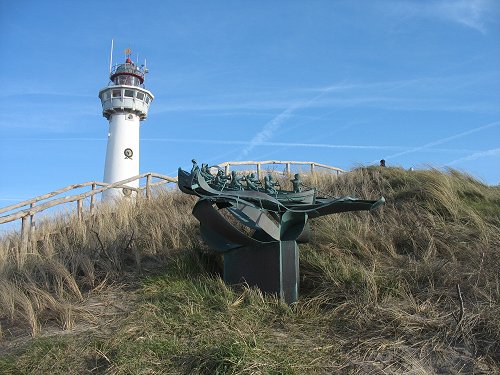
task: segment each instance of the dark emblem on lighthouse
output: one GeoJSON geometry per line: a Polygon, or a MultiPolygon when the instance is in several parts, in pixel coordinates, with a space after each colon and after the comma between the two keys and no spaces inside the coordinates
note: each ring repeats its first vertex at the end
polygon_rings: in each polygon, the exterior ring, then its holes
{"type": "Polygon", "coordinates": [[[125,159],[132,159],[133,153],[132,149],[130,148],[126,148],[124,151],[125,159]]]}

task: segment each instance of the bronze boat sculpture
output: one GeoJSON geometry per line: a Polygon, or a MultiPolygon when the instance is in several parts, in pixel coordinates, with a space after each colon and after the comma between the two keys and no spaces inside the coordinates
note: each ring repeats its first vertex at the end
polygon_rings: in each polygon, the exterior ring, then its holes
{"type": "Polygon", "coordinates": [[[178,185],[181,192],[198,196],[199,200],[195,205],[192,212],[200,223],[200,231],[205,242],[215,251],[224,253],[224,281],[229,284],[246,283],[250,286],[256,286],[264,292],[277,294],[289,304],[297,301],[299,286],[299,253],[298,242],[307,242],[309,235],[308,219],[330,214],[352,211],[372,210],[385,203],[384,197],[376,201],[345,197],[332,199],[317,197],[316,189],[301,190],[300,176],[296,175],[292,183],[295,191],[282,190],[270,175],[265,176],[263,184],[251,175],[240,177],[234,172],[228,176],[220,169],[215,176],[210,173],[210,168],[204,164],[200,170],[194,160],[191,172],[178,169],[178,185]],[[219,210],[225,210],[248,230],[243,230],[226,219],[219,210]]]}

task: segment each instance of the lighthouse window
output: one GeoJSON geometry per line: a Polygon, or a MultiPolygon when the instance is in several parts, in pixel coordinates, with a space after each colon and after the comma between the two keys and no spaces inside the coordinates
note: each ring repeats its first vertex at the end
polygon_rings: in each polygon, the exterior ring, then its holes
{"type": "Polygon", "coordinates": [[[112,92],[112,96],[115,97],[120,97],[121,95],[121,90],[113,90],[112,92]]]}
{"type": "Polygon", "coordinates": [[[109,99],[111,95],[110,91],[107,91],[105,94],[105,99],[109,99]]]}
{"type": "Polygon", "coordinates": [[[139,79],[135,77],[130,77],[132,78],[130,84],[131,85],[136,86],[140,86],[140,81],[139,79]]]}
{"type": "Polygon", "coordinates": [[[146,103],[149,103],[150,99],[149,96],[146,96],[146,103]]]}
{"type": "Polygon", "coordinates": [[[133,97],[134,95],[134,91],[132,90],[125,90],[124,96],[127,97],[133,97]]]}
{"type": "Polygon", "coordinates": [[[144,100],[144,93],[140,92],[137,92],[137,99],[142,100],[144,100]]]}

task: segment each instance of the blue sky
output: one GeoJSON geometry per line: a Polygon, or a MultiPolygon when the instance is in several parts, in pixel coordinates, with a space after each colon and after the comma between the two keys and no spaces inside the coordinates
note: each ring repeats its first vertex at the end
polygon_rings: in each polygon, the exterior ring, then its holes
{"type": "Polygon", "coordinates": [[[123,49],[132,48],[132,58],[147,59],[149,70],[145,86],[156,95],[147,120],[141,124],[141,171],[175,175],[178,166],[189,167],[191,158],[212,164],[230,160],[282,159],[315,161],[347,169],[387,159],[387,165],[420,168],[449,166],[467,172],[490,184],[500,184],[500,2],[492,0],[384,1],[93,1],[0,1],[0,156],[1,164],[0,207],[74,183],[103,179],[107,126],[97,94],[108,82],[110,39],[115,39],[115,63],[124,60],[123,49]]]}

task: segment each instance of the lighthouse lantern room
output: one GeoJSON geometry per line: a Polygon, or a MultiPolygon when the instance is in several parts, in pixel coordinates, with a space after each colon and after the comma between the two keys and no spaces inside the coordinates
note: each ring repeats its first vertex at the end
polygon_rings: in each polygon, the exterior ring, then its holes
{"type": "MultiPolygon", "coordinates": [[[[125,62],[114,66],[110,62],[110,80],[109,85],[99,91],[99,98],[101,99],[103,115],[109,122],[109,128],[104,173],[104,182],[109,184],[139,175],[139,142],[140,122],[146,119],[150,104],[154,98],[151,92],[145,89],[144,82],[145,75],[148,71],[145,65],[137,65],[130,59],[131,52],[128,48],[125,52],[126,58],[125,62]]],[[[103,196],[104,200],[132,195],[132,189],[122,188],[120,189],[111,189],[104,192],[103,196]]],[[[134,188],[139,187],[139,181],[135,180],[124,185],[134,188]]]]}

